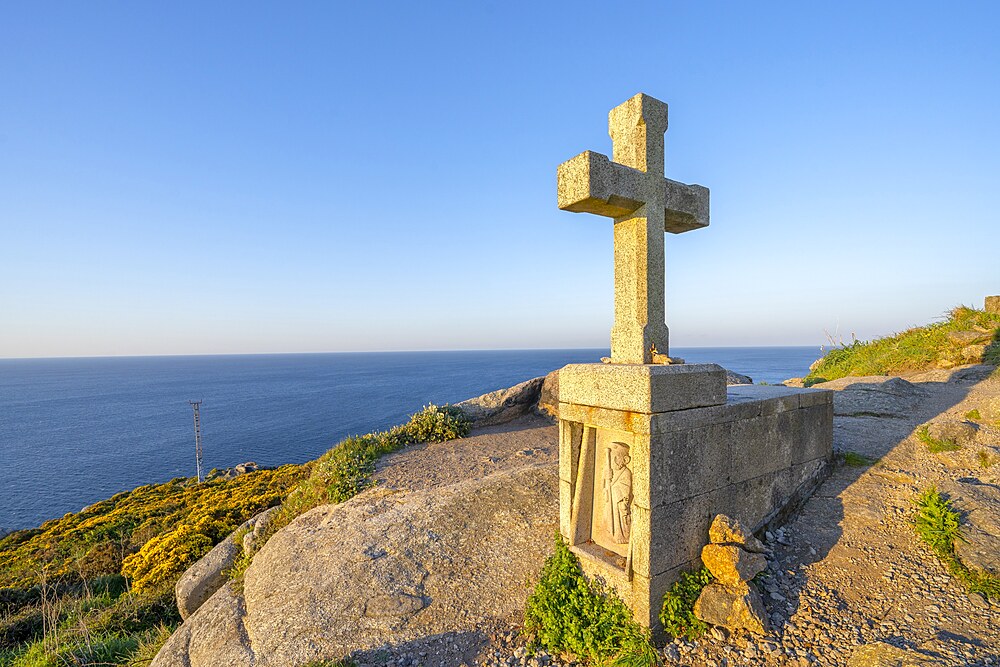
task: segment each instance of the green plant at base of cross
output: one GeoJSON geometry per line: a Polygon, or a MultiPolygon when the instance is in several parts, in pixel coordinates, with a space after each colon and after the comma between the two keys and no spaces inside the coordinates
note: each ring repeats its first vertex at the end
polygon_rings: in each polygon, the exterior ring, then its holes
{"type": "Polygon", "coordinates": [[[645,667],[658,664],[658,656],[650,641],[649,632],[636,623],[629,608],[609,589],[600,583],[589,581],[585,576],[578,560],[561,538],[557,535],[554,553],[545,561],[539,580],[526,605],[524,629],[534,636],[533,645],[544,649],[553,655],[568,654],[598,665],[645,667]]]}
{"type": "Polygon", "coordinates": [[[694,606],[703,589],[715,579],[705,567],[692,572],[682,572],[679,579],[664,596],[663,605],[659,618],[667,635],[677,638],[696,639],[704,634],[709,626],[694,615],[694,606]]]}

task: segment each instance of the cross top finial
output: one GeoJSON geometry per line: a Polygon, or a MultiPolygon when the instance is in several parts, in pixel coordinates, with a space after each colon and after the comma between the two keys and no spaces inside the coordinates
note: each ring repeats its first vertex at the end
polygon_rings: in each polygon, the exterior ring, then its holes
{"type": "Polygon", "coordinates": [[[645,364],[668,357],[668,331],[665,321],[664,276],[664,231],[679,233],[707,226],[709,222],[709,193],[707,188],[680,183],[664,178],[664,134],[667,129],[668,109],[666,104],[641,92],[609,112],[609,133],[613,142],[613,161],[598,153],[586,151],[558,167],[558,204],[561,209],[577,212],[586,212],[614,218],[615,288],[615,322],[611,338],[612,363],[645,364]]]}

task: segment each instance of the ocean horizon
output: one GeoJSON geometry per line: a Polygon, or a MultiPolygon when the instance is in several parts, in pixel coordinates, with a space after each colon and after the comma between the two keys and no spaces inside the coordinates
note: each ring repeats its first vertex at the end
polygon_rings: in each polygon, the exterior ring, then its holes
{"type": "MultiPolygon", "coordinates": [[[[401,422],[428,403],[454,403],[546,374],[568,363],[597,362],[608,349],[482,350],[426,352],[373,352],[0,359],[0,449],[6,469],[0,487],[0,531],[34,526],[138,486],[195,474],[193,421],[190,400],[200,400],[205,470],[230,467],[247,460],[269,467],[312,460],[344,437],[384,429],[401,422]]],[[[691,363],[716,363],[761,382],[775,383],[807,373],[809,364],[821,355],[820,346],[777,346],[773,347],[673,348],[672,353],[691,363]]]]}

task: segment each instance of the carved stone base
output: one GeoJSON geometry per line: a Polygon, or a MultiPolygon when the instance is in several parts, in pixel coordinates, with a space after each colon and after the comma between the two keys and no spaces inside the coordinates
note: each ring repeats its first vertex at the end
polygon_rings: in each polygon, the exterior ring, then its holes
{"type": "MultiPolygon", "coordinates": [[[[719,513],[731,516],[756,530],[778,514],[787,504],[807,493],[827,470],[832,454],[832,393],[822,390],[750,385],[729,387],[721,404],[666,411],[649,409],[671,403],[671,382],[651,371],[630,371],[633,382],[616,394],[611,380],[616,376],[576,370],[569,366],[560,371],[560,531],[580,560],[587,574],[607,581],[632,608],[638,621],[660,633],[658,617],[664,594],[682,570],[700,566],[700,551],[707,542],[710,520],[719,513]],[[578,378],[587,374],[599,380],[586,387],[578,378]],[[645,407],[637,403],[636,394],[646,400],[645,407]],[[579,402],[585,396],[591,404],[579,402]]],[[[697,369],[692,373],[671,376],[681,386],[706,388],[703,392],[680,392],[685,396],[711,397],[718,367],[660,366],[656,369],[697,369]]]]}

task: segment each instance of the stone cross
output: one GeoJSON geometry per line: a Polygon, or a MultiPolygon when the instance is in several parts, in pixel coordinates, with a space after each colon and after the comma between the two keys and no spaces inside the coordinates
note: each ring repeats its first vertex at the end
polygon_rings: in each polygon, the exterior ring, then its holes
{"type": "Polygon", "coordinates": [[[667,104],[640,93],[609,112],[609,132],[613,142],[613,162],[605,155],[586,151],[558,166],[558,206],[564,210],[589,213],[614,218],[615,321],[611,336],[611,363],[648,364],[668,356],[668,330],[665,321],[664,274],[664,232],[679,233],[707,226],[709,222],[709,189],[698,185],[686,185],[664,177],[664,135],[667,129],[667,104]]]}

